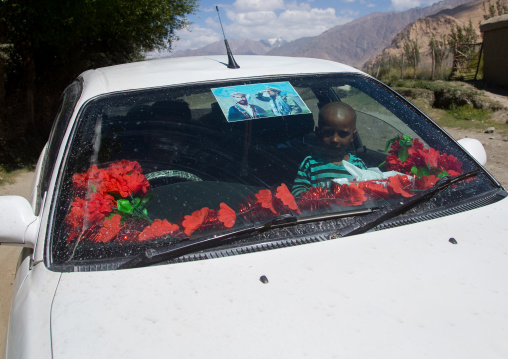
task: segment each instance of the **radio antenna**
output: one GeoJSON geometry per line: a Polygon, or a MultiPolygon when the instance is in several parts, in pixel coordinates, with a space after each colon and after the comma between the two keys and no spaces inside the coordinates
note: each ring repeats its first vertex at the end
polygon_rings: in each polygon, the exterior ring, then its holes
{"type": "Polygon", "coordinates": [[[219,10],[218,6],[216,6],[216,10],[218,14],[219,20],[221,27],[223,33],[224,41],[226,47],[228,59],[228,63],[227,67],[233,69],[240,68],[240,67],[236,62],[234,58],[225,35],[224,31],[219,12],[219,10]]]}

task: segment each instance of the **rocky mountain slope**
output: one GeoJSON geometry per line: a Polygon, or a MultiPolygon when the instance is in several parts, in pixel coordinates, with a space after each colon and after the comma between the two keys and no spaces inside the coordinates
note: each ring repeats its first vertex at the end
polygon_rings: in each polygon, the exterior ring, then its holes
{"type": "MultiPolygon", "coordinates": [[[[368,68],[374,64],[379,63],[383,58],[387,59],[390,57],[400,57],[403,52],[404,42],[408,39],[417,40],[421,56],[421,66],[427,66],[426,62],[431,62],[431,57],[424,55],[430,52],[429,43],[432,36],[439,40],[442,35],[450,35],[452,28],[458,26],[468,26],[470,18],[478,37],[478,41],[481,42],[481,35],[479,29],[480,22],[484,20],[485,10],[483,0],[479,0],[463,4],[451,9],[443,10],[433,15],[419,19],[408,25],[400,32],[394,36],[390,45],[385,48],[376,56],[365,63],[364,68],[368,68]]],[[[504,4],[508,3],[508,0],[503,0],[504,4]]]]}
{"type": "Polygon", "coordinates": [[[268,54],[273,55],[298,56],[321,58],[345,63],[359,68],[368,60],[377,54],[389,45],[394,36],[406,26],[420,18],[434,14],[445,9],[451,9],[461,4],[468,2],[468,0],[445,0],[424,8],[415,8],[401,12],[373,13],[350,22],[346,24],[337,26],[315,37],[293,41],[276,49],[271,50],[268,54]]]}

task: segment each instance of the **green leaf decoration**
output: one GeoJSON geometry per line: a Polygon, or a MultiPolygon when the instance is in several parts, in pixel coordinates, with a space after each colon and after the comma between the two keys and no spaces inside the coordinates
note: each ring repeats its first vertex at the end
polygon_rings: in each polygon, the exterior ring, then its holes
{"type": "Polygon", "coordinates": [[[389,147],[396,141],[397,137],[386,141],[385,145],[385,149],[384,152],[387,152],[389,147]]]}
{"type": "Polygon", "coordinates": [[[416,174],[417,178],[421,178],[423,176],[430,176],[430,172],[428,168],[424,167],[419,167],[416,174]]]}
{"type": "Polygon", "coordinates": [[[408,158],[409,156],[407,148],[401,148],[398,154],[398,158],[402,161],[400,162],[405,162],[408,158]]]}
{"type": "Polygon", "coordinates": [[[139,207],[141,209],[145,209],[152,199],[154,195],[155,194],[152,193],[148,194],[142,199],[140,204],[139,207]]]}
{"type": "Polygon", "coordinates": [[[117,201],[117,207],[119,212],[127,213],[127,214],[131,213],[134,209],[134,208],[131,204],[127,199],[120,199],[118,200],[117,201]]]}
{"type": "Polygon", "coordinates": [[[418,171],[417,167],[415,166],[414,165],[411,169],[411,173],[415,175],[417,175],[418,171]]]}
{"type": "Polygon", "coordinates": [[[385,165],[386,163],[386,161],[383,161],[382,163],[377,166],[380,167],[381,167],[385,165]]]}
{"type": "Polygon", "coordinates": [[[412,146],[413,144],[413,142],[411,137],[406,135],[403,135],[401,139],[399,141],[400,146],[406,149],[412,146]]]}
{"type": "Polygon", "coordinates": [[[439,178],[442,178],[448,176],[448,175],[447,171],[444,170],[436,176],[439,178]]]}

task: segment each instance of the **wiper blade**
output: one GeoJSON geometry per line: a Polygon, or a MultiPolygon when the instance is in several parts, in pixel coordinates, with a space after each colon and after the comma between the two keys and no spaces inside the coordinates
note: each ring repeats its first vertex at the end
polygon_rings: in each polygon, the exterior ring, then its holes
{"type": "Polygon", "coordinates": [[[303,218],[298,218],[291,214],[284,214],[274,218],[260,225],[253,225],[241,228],[221,234],[190,240],[187,238],[176,244],[159,251],[152,248],[146,250],[120,265],[117,269],[123,269],[143,267],[163,262],[183,256],[183,255],[208,249],[237,240],[239,236],[266,231],[271,229],[292,226],[298,224],[320,221],[336,218],[372,213],[373,209],[367,208],[332,214],[328,214],[303,218]]]}
{"type": "Polygon", "coordinates": [[[191,240],[188,238],[183,239],[182,241],[161,251],[153,249],[149,249],[120,265],[117,269],[123,269],[141,267],[147,266],[177,258],[186,254],[211,248],[221,244],[225,244],[229,241],[235,240],[240,235],[263,231],[272,228],[276,228],[297,223],[297,218],[290,214],[276,217],[267,222],[260,225],[254,225],[240,228],[236,230],[217,235],[209,236],[204,238],[191,240]]]}
{"type": "Polygon", "coordinates": [[[387,207],[363,218],[358,218],[355,223],[339,231],[340,238],[352,235],[361,234],[366,232],[380,224],[388,220],[406,212],[423,202],[433,197],[437,193],[446,188],[456,183],[477,175],[480,169],[476,169],[453,177],[443,177],[431,188],[415,196],[410,198],[405,202],[399,205],[387,207]]]}

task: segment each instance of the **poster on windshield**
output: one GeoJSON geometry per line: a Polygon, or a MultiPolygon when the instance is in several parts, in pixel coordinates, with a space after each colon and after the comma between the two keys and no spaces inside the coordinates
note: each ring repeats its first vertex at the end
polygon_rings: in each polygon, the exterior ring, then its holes
{"type": "Polygon", "coordinates": [[[235,86],[216,88],[211,89],[227,120],[231,122],[249,120],[257,118],[275,117],[309,113],[311,112],[299,95],[289,82],[276,82],[272,83],[267,83],[235,86]]]}

